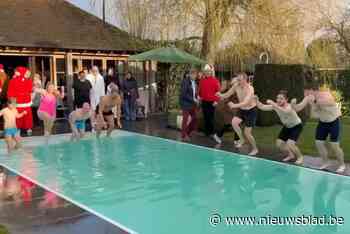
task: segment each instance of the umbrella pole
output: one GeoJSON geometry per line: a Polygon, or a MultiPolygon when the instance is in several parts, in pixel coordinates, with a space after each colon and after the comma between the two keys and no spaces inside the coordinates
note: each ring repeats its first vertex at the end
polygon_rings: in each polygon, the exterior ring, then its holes
{"type": "Polygon", "coordinates": [[[150,113],[153,113],[152,102],[152,84],[151,77],[152,65],[151,61],[148,61],[148,72],[147,70],[148,76],[147,74],[148,85],[149,91],[148,89],[149,95],[148,95],[149,97],[149,109],[150,113]]]}
{"type": "Polygon", "coordinates": [[[165,73],[165,93],[166,91],[165,98],[165,108],[166,114],[168,114],[169,106],[168,99],[169,101],[168,94],[169,94],[168,85],[169,72],[167,70],[165,73]]]}

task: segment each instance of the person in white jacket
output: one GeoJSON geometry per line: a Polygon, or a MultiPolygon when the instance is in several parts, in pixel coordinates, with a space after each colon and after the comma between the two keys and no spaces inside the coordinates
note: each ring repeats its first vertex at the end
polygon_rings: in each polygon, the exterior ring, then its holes
{"type": "Polygon", "coordinates": [[[87,80],[91,82],[92,88],[90,94],[90,98],[91,106],[92,110],[96,110],[96,106],[99,104],[101,96],[105,96],[105,85],[104,80],[102,76],[99,72],[99,70],[97,66],[93,66],[90,74],[88,75],[87,76],[87,80]]]}

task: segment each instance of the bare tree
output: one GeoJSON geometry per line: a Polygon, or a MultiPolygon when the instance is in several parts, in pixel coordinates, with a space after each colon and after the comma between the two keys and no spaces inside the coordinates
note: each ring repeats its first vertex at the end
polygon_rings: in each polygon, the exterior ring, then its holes
{"type": "Polygon", "coordinates": [[[333,38],[334,42],[338,44],[343,47],[347,54],[350,55],[350,10],[347,1],[343,0],[334,1],[328,0],[319,1],[313,0],[313,8],[315,9],[317,16],[317,20],[316,29],[320,31],[324,34],[328,34],[330,38],[333,38]]]}
{"type": "Polygon", "coordinates": [[[180,4],[184,14],[191,16],[189,18],[193,20],[199,24],[201,29],[202,44],[201,53],[202,57],[206,59],[209,63],[214,63],[215,57],[215,53],[217,52],[219,45],[228,29],[232,26],[233,18],[240,14],[239,13],[238,9],[246,8],[251,0],[179,0],[180,4]]]}
{"type": "Polygon", "coordinates": [[[250,51],[250,49],[244,47],[257,47],[263,49],[272,56],[272,61],[278,63],[300,63],[304,62],[305,49],[304,42],[303,13],[298,6],[292,0],[253,0],[236,28],[234,28],[232,37],[237,49],[243,52],[250,51]],[[236,45],[242,45],[240,47],[236,45]]]}

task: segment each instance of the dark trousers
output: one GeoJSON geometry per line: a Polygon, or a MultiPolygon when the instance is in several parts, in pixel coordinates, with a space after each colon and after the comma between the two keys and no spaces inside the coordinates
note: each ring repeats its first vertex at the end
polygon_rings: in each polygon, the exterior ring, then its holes
{"type": "Polygon", "coordinates": [[[137,116],[136,114],[137,108],[137,106],[136,99],[129,98],[125,98],[124,100],[124,104],[125,118],[128,122],[130,120],[135,121],[137,116]]]}
{"type": "Polygon", "coordinates": [[[214,129],[215,111],[215,107],[213,106],[213,102],[202,101],[202,109],[204,120],[204,132],[206,136],[209,136],[214,134],[214,129]]]}
{"type": "Polygon", "coordinates": [[[42,121],[38,118],[37,111],[38,111],[38,107],[34,106],[32,106],[32,110],[33,120],[34,125],[39,126],[40,126],[42,121]]]}
{"type": "Polygon", "coordinates": [[[197,120],[196,108],[195,105],[192,109],[188,110],[183,110],[182,130],[182,138],[184,138],[191,135],[192,132],[197,129],[197,125],[198,121],[197,120]],[[188,122],[188,118],[191,117],[191,120],[189,124],[188,122]]]}
{"type": "Polygon", "coordinates": [[[218,137],[222,138],[225,133],[225,132],[232,131],[234,132],[234,141],[238,141],[239,139],[238,135],[233,131],[232,127],[233,126],[229,124],[225,124],[218,132],[218,134],[217,132],[218,137]]]}

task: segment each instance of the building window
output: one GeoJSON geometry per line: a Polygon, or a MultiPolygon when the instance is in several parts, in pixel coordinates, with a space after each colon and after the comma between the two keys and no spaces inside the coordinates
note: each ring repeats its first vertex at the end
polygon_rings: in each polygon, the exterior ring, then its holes
{"type": "Polygon", "coordinates": [[[59,58],[57,59],[56,60],[56,76],[57,78],[56,83],[58,87],[65,86],[66,86],[65,71],[66,64],[65,63],[65,59],[61,59],[59,58]]]}
{"type": "Polygon", "coordinates": [[[92,67],[92,60],[87,59],[83,59],[82,62],[83,70],[87,70],[90,71],[92,67]]]}
{"type": "Polygon", "coordinates": [[[99,71],[102,75],[104,71],[103,70],[103,65],[102,60],[98,59],[94,59],[93,62],[93,66],[97,66],[99,70],[99,71]]]}

